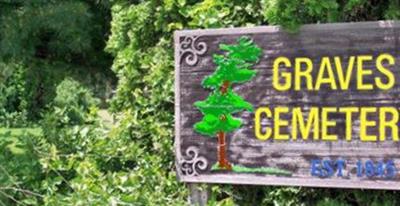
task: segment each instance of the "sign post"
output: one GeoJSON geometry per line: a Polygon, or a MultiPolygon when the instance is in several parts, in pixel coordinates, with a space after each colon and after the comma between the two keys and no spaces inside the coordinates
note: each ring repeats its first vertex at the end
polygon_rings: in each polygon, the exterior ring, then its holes
{"type": "Polygon", "coordinates": [[[175,144],[177,172],[180,181],[191,183],[214,183],[324,187],[378,189],[400,189],[400,145],[399,141],[400,97],[400,23],[392,21],[306,25],[296,34],[287,33],[279,27],[268,26],[264,27],[177,31],[175,35],[175,65],[176,69],[175,108],[175,144]]]}
{"type": "Polygon", "coordinates": [[[210,198],[211,193],[211,189],[209,185],[196,183],[189,183],[188,185],[190,194],[189,197],[189,203],[190,205],[201,206],[207,206],[207,203],[210,198]]]}

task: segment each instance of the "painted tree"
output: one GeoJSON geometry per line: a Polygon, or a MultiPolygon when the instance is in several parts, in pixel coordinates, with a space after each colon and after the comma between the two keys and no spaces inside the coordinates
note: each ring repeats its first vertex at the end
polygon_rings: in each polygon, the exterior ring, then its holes
{"type": "Polygon", "coordinates": [[[232,85],[236,83],[243,83],[251,80],[256,75],[256,71],[250,69],[258,60],[262,50],[254,44],[252,40],[247,37],[240,37],[235,44],[231,45],[221,44],[220,49],[226,52],[224,55],[213,55],[214,62],[217,66],[216,71],[202,81],[202,87],[213,90],[209,96],[204,101],[198,101],[194,104],[204,115],[202,120],[194,125],[194,129],[199,133],[211,137],[218,137],[218,168],[229,170],[233,169],[226,156],[226,134],[240,128],[242,123],[241,119],[235,118],[232,115],[238,112],[246,110],[253,111],[253,106],[232,90],[232,85]]]}

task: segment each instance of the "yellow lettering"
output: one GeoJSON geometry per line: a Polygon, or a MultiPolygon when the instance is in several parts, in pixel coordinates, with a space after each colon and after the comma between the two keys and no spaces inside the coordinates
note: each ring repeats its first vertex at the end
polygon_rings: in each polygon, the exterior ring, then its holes
{"type": "Polygon", "coordinates": [[[375,107],[362,107],[360,113],[360,137],[361,141],[377,141],[377,136],[375,135],[368,135],[367,132],[367,128],[370,127],[376,126],[376,122],[374,121],[369,121],[367,118],[368,113],[373,113],[377,111],[377,108],[375,107]]]}
{"type": "Polygon", "coordinates": [[[301,108],[295,108],[293,109],[292,122],[292,138],[297,140],[298,130],[299,129],[303,140],[307,140],[309,135],[311,131],[312,126],[314,125],[313,130],[313,136],[314,140],[318,140],[319,130],[319,117],[318,108],[311,108],[309,113],[308,115],[308,119],[307,123],[305,123],[303,115],[301,111],[301,108]]]}
{"type": "Polygon", "coordinates": [[[281,134],[280,130],[282,126],[286,126],[286,128],[289,124],[290,123],[286,120],[281,119],[280,116],[281,113],[288,113],[289,109],[286,107],[276,107],[274,111],[274,139],[279,140],[287,140],[289,139],[289,135],[287,134],[281,134]]]}
{"type": "Polygon", "coordinates": [[[331,127],[336,126],[336,122],[328,119],[328,114],[332,112],[337,112],[337,108],[331,107],[324,107],[326,108],[322,108],[322,115],[321,113],[322,118],[321,122],[322,122],[321,128],[322,134],[322,140],[331,141],[337,141],[337,135],[331,134],[328,133],[328,128],[331,127]]]}
{"type": "Polygon", "coordinates": [[[301,89],[301,78],[303,77],[305,80],[307,89],[309,90],[313,90],[311,71],[312,71],[313,67],[312,61],[308,58],[296,58],[295,65],[295,85],[294,89],[297,90],[297,91],[301,89]],[[301,71],[301,65],[304,64],[305,64],[305,70],[301,71]]]}
{"type": "Polygon", "coordinates": [[[339,109],[339,112],[345,113],[345,119],[346,123],[345,128],[345,137],[347,141],[351,141],[352,137],[352,114],[359,111],[360,110],[356,107],[344,107],[339,109]]]}
{"type": "Polygon", "coordinates": [[[395,60],[393,56],[389,54],[382,54],[378,56],[376,62],[376,66],[379,71],[387,77],[387,82],[385,83],[383,83],[382,79],[379,77],[375,77],[375,80],[377,87],[383,90],[387,90],[392,88],[394,86],[395,82],[395,78],[393,74],[389,69],[384,67],[382,62],[385,61],[387,61],[389,65],[393,65],[395,64],[395,60]]]}
{"type": "Polygon", "coordinates": [[[365,69],[363,65],[364,62],[366,61],[370,61],[372,60],[372,56],[370,55],[359,55],[357,59],[357,88],[360,90],[371,90],[373,89],[373,85],[371,84],[365,84],[363,80],[365,76],[368,76],[372,74],[372,70],[365,69]]]}
{"type": "Polygon", "coordinates": [[[282,84],[280,83],[279,70],[280,65],[283,64],[287,67],[291,67],[291,64],[288,58],[284,57],[277,57],[279,58],[275,59],[273,66],[273,86],[276,90],[281,91],[285,91],[291,88],[291,73],[289,72],[281,72],[281,76],[284,80],[284,83],[282,84]]]}
{"type": "Polygon", "coordinates": [[[348,90],[354,65],[355,58],[354,56],[350,56],[348,65],[347,67],[346,74],[344,74],[344,73],[341,62],[340,57],[334,57],[335,62],[335,66],[337,70],[338,74],[338,79],[340,86],[341,89],[344,90],[348,90]]]}
{"type": "Polygon", "coordinates": [[[321,86],[321,84],[330,84],[331,89],[336,90],[337,88],[337,87],[334,76],[333,69],[332,71],[332,66],[330,62],[329,57],[322,57],[320,69],[317,78],[315,88],[317,90],[319,90],[321,86]],[[329,75],[326,77],[325,78],[325,73],[329,75]]]}
{"type": "Polygon", "coordinates": [[[379,137],[380,141],[384,141],[386,138],[386,128],[390,128],[391,129],[392,139],[394,141],[399,141],[398,128],[397,123],[399,120],[399,116],[398,111],[396,108],[390,107],[382,107],[381,109],[380,107],[379,118],[379,133],[380,133],[379,137]],[[392,117],[389,121],[385,119],[387,114],[391,114],[391,118],[392,117]]]}
{"type": "Polygon", "coordinates": [[[269,118],[272,116],[271,110],[269,108],[265,107],[261,107],[257,109],[255,115],[255,133],[257,138],[264,141],[265,140],[269,139],[271,136],[272,131],[270,128],[266,128],[265,133],[262,133],[261,130],[262,130],[261,125],[261,115],[264,114],[269,118]]]}

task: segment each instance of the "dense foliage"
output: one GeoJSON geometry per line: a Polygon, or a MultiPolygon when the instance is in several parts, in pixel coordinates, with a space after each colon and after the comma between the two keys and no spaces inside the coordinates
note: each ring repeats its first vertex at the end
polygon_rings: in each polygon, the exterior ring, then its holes
{"type": "Polygon", "coordinates": [[[0,126],[21,126],[25,119],[33,122],[38,119],[55,96],[55,86],[61,82],[66,76],[74,76],[93,88],[97,86],[113,80],[113,78],[105,79],[110,73],[107,68],[110,64],[111,58],[103,51],[110,18],[108,4],[96,1],[69,1],[21,0],[1,0],[0,5],[0,67],[1,75],[0,90],[2,94],[0,101],[0,117],[8,116],[7,121],[0,122],[0,126]],[[17,121],[12,119],[22,120],[17,121]]]}
{"type": "MultiPolygon", "coordinates": [[[[0,127],[0,161],[0,205],[186,205],[187,193],[184,185],[177,182],[174,171],[173,140],[173,62],[172,35],[175,29],[249,26],[260,25],[282,25],[293,33],[301,24],[352,21],[362,21],[400,18],[400,5],[398,0],[259,0],[206,0],[202,1],[188,0],[21,0],[0,0],[0,127]],[[115,125],[107,125],[99,111],[107,106],[107,100],[115,78],[117,79],[116,93],[109,105],[116,119],[115,125]],[[33,127],[28,131],[3,129],[7,127],[33,127]]],[[[396,205],[400,200],[397,192],[381,191],[312,189],[292,187],[260,187],[215,185],[210,205],[396,205]]]]}

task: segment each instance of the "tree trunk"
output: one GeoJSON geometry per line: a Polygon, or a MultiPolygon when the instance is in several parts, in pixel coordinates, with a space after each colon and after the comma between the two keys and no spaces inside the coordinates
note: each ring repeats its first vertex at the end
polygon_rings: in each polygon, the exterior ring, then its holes
{"type": "Polygon", "coordinates": [[[221,86],[220,90],[223,95],[227,93],[230,83],[229,81],[224,81],[223,85],[221,86]]]}
{"type": "Polygon", "coordinates": [[[218,132],[218,159],[219,167],[222,169],[231,170],[232,168],[226,157],[226,146],[225,133],[223,132],[218,132]]]}
{"type": "MultiPolygon", "coordinates": [[[[226,157],[226,146],[225,133],[222,131],[221,131],[217,133],[218,139],[218,159],[219,167],[222,169],[231,170],[232,168],[226,157]]],[[[220,89],[221,94],[224,95],[226,94],[230,85],[230,82],[228,81],[224,81],[220,89]]],[[[225,121],[226,119],[225,115],[223,115],[220,117],[220,121],[225,121]]]]}

